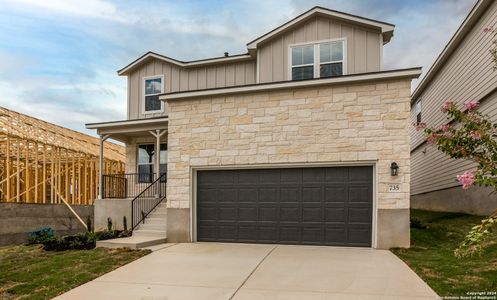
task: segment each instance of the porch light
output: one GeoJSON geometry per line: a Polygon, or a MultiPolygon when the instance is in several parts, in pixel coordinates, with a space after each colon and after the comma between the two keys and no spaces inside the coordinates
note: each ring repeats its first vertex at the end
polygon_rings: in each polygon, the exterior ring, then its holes
{"type": "Polygon", "coordinates": [[[399,167],[397,163],[396,162],[392,162],[390,167],[391,169],[391,176],[396,176],[398,175],[398,171],[399,167]]]}

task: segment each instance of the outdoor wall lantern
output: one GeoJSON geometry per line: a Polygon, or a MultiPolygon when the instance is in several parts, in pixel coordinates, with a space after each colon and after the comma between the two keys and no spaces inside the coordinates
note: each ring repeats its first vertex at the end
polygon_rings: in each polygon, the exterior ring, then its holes
{"type": "Polygon", "coordinates": [[[391,176],[396,176],[398,175],[398,171],[399,167],[397,163],[396,162],[392,162],[390,167],[391,169],[391,176]]]}

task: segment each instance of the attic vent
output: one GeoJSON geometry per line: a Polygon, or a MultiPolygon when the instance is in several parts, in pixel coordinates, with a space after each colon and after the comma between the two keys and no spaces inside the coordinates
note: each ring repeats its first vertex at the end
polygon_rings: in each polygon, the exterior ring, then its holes
{"type": "Polygon", "coordinates": [[[227,57],[229,56],[229,53],[228,52],[224,52],[224,56],[227,57]]]}

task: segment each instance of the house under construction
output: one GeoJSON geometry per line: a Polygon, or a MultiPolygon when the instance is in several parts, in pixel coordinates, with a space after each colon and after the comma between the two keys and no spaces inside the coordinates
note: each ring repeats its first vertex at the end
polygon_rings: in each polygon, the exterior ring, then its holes
{"type": "MultiPolygon", "coordinates": [[[[98,194],[99,154],[99,139],[94,137],[40,120],[5,108],[0,107],[0,202],[10,202],[52,204],[66,202],[72,205],[91,205],[98,194]]],[[[124,172],[125,152],[124,147],[105,141],[103,165],[104,173],[117,173],[124,172]]]]}

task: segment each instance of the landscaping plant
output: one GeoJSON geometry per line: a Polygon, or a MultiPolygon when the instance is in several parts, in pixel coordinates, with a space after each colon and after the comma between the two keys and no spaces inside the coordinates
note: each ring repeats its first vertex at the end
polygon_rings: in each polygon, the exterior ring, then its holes
{"type": "Polygon", "coordinates": [[[55,233],[53,229],[49,227],[42,227],[44,228],[39,228],[34,231],[30,233],[28,240],[29,245],[30,244],[39,244],[47,240],[52,239],[55,235],[55,233]]]}
{"type": "MultiPolygon", "coordinates": [[[[456,177],[461,184],[463,189],[467,189],[474,185],[490,187],[497,191],[497,124],[492,124],[488,117],[477,111],[479,101],[467,101],[461,109],[452,100],[446,100],[441,109],[451,121],[436,128],[427,128],[425,123],[416,124],[418,129],[424,128],[428,143],[435,144],[439,150],[455,159],[465,159],[473,161],[477,164],[476,170],[468,170],[456,177]]],[[[493,213],[471,229],[466,238],[455,251],[456,256],[463,257],[472,255],[480,252],[490,232],[497,222],[497,208],[493,213]]],[[[494,35],[492,45],[489,51],[494,65],[494,69],[497,69],[497,30],[491,27],[486,27],[483,32],[494,35]]]]}
{"type": "MultiPolygon", "coordinates": [[[[493,124],[488,118],[477,111],[479,103],[475,101],[466,102],[461,109],[452,101],[447,100],[442,107],[442,111],[446,113],[451,121],[436,128],[424,128],[428,143],[436,145],[438,149],[451,157],[455,159],[467,159],[473,161],[477,164],[476,170],[468,170],[456,177],[461,184],[463,189],[467,189],[474,185],[491,187],[497,192],[497,124],[493,124]]],[[[454,253],[458,256],[465,256],[472,255],[479,252],[492,228],[497,222],[497,210],[493,214],[486,218],[479,225],[474,226],[460,246],[454,253]]],[[[418,127],[425,127],[425,124],[418,124],[418,127]]]]}

